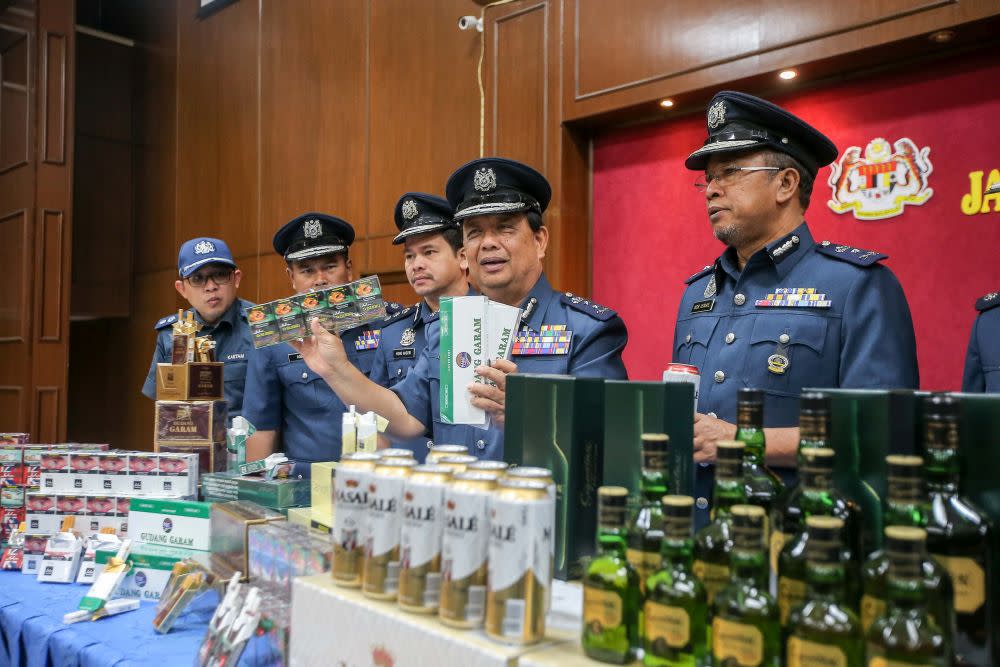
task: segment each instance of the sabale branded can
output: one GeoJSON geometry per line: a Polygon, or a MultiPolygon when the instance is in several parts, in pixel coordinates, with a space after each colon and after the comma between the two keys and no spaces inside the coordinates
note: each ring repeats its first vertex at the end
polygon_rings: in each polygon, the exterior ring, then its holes
{"type": "Polygon", "coordinates": [[[391,459],[380,461],[370,475],[368,489],[368,515],[366,547],[362,573],[362,591],[366,596],[378,599],[392,600],[396,598],[399,579],[399,542],[402,512],[401,507],[405,483],[417,463],[411,460],[391,459]]]}
{"type": "Polygon", "coordinates": [[[402,506],[402,521],[400,535],[400,562],[398,603],[404,610],[422,613],[436,613],[438,609],[441,583],[441,553],[444,494],[451,476],[451,470],[441,465],[426,464],[412,468],[412,474],[405,482],[402,506]]]}
{"type": "Polygon", "coordinates": [[[344,456],[338,465],[333,482],[335,514],[333,535],[334,547],[332,575],[336,584],[347,587],[358,587],[361,583],[362,565],[365,553],[367,517],[369,499],[368,490],[371,473],[380,457],[371,453],[355,453],[344,456]]]}
{"type": "Polygon", "coordinates": [[[490,502],[497,485],[498,476],[495,470],[456,472],[444,495],[444,528],[442,544],[442,577],[439,616],[442,622],[452,627],[469,628],[481,626],[485,615],[486,586],[489,543],[489,516],[490,502]]]}
{"type": "Polygon", "coordinates": [[[426,463],[436,463],[442,457],[457,455],[468,455],[468,447],[456,444],[439,444],[431,446],[426,458],[426,463]]]}
{"type": "Polygon", "coordinates": [[[486,471],[494,473],[499,476],[504,476],[509,468],[509,464],[503,461],[491,460],[477,460],[476,462],[470,463],[467,467],[467,471],[486,471]]]}
{"type": "Polygon", "coordinates": [[[670,363],[664,371],[662,380],[665,382],[687,382],[694,385],[694,410],[697,414],[698,403],[700,388],[700,373],[698,367],[692,365],[677,363],[670,363]]]}
{"type": "Polygon", "coordinates": [[[453,473],[462,472],[468,469],[469,464],[479,461],[475,456],[460,454],[462,455],[450,455],[441,457],[435,462],[439,465],[448,467],[453,473]]]}
{"type": "Polygon", "coordinates": [[[485,630],[490,637],[499,641],[517,644],[531,644],[544,637],[546,608],[551,584],[555,510],[555,504],[543,481],[526,479],[506,478],[499,482],[499,489],[491,500],[485,630]]]}
{"type": "Polygon", "coordinates": [[[388,448],[376,452],[378,457],[383,460],[396,459],[411,460],[415,460],[414,454],[411,450],[403,448],[388,448]]]}
{"type": "MultiPolygon", "coordinates": [[[[557,487],[554,481],[552,471],[546,468],[538,467],[525,466],[521,467],[510,467],[506,473],[506,477],[513,479],[528,479],[543,482],[546,486],[547,491],[554,504],[557,502],[557,487]]],[[[551,547],[550,564],[554,574],[555,558],[555,538],[550,543],[551,547]]],[[[548,596],[545,603],[547,611],[551,605],[551,600],[548,596]]]]}

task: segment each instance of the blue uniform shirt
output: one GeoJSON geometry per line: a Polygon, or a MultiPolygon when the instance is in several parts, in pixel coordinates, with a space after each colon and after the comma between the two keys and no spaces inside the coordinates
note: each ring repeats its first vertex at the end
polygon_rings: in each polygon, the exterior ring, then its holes
{"type": "MultiPolygon", "coordinates": [[[[215,359],[224,363],[224,394],[228,404],[228,414],[229,420],[242,414],[248,358],[253,345],[245,310],[254,304],[238,298],[221,317],[214,327],[206,327],[200,315],[192,309],[196,321],[203,326],[197,335],[210,337],[216,342],[215,359]]],[[[177,321],[177,314],[161,318],[155,325],[158,335],[152,362],[142,390],[143,395],[155,400],[156,394],[156,364],[161,363],[170,363],[172,356],[172,324],[177,321]]]]}
{"type": "MultiPolygon", "coordinates": [[[[729,247],[715,263],[690,277],[679,310],[674,336],[673,361],[698,366],[701,376],[698,410],[735,424],[738,388],[758,388],[764,391],[764,426],[785,427],[798,425],[798,397],[803,387],[858,388],[917,388],[919,384],[914,333],[908,305],[900,284],[892,272],[878,263],[885,255],[825,241],[816,244],[805,223],[753,255],[740,272],[734,250],[729,247]]],[[[699,523],[707,521],[707,500],[711,491],[710,466],[699,466],[696,492],[699,523]]]]}
{"type": "Polygon", "coordinates": [[[963,375],[962,390],[966,392],[977,392],[1000,393],[1000,307],[1000,293],[992,292],[977,300],[976,307],[979,313],[973,325],[969,342],[963,375]]]}
{"type": "MultiPolygon", "coordinates": [[[[624,323],[614,311],[582,298],[554,291],[543,274],[521,306],[523,311],[519,338],[540,332],[543,326],[564,326],[572,336],[569,348],[563,354],[519,354],[512,357],[520,372],[566,374],[583,377],[603,377],[611,379],[628,379],[621,355],[627,341],[627,331],[624,323]]],[[[427,328],[427,346],[416,364],[403,381],[392,387],[412,415],[431,428],[432,439],[437,443],[463,444],[469,447],[471,453],[483,459],[503,459],[503,432],[498,428],[478,429],[472,426],[443,424],[440,420],[439,395],[440,376],[439,323],[436,319],[427,328]]],[[[522,345],[522,352],[533,352],[529,345],[522,345]]]]}
{"type": "MultiPolygon", "coordinates": [[[[247,376],[244,415],[257,430],[278,430],[283,451],[290,460],[305,462],[338,461],[341,454],[342,415],[346,409],[345,405],[322,378],[308,367],[299,354],[287,342],[251,351],[247,376]]],[[[346,349],[353,349],[355,341],[372,331],[369,324],[344,332],[342,339],[346,349]]]]}

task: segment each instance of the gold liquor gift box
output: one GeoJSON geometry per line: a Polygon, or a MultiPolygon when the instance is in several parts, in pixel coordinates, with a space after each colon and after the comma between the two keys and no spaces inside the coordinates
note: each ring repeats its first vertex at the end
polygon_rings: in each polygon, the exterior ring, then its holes
{"type": "Polygon", "coordinates": [[[156,398],[161,401],[224,400],[224,379],[222,362],[196,362],[187,364],[177,364],[163,363],[157,364],[157,383],[156,398]]]}
{"type": "Polygon", "coordinates": [[[155,417],[154,442],[158,444],[179,443],[209,445],[213,443],[225,443],[226,437],[227,404],[225,400],[200,401],[176,401],[158,400],[155,404],[155,417]]]}

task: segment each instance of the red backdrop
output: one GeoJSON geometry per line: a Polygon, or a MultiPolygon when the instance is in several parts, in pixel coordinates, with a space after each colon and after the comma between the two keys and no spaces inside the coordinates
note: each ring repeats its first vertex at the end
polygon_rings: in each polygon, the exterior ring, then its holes
{"type": "MultiPolygon", "coordinates": [[[[819,170],[807,218],[814,237],[887,253],[885,263],[900,277],[915,323],[922,389],[958,389],[976,299],[1000,285],[1000,202],[987,214],[964,215],[960,203],[970,187],[969,172],[1000,169],[1000,64],[993,55],[979,54],[921,67],[771,99],[824,131],[842,151],[849,146],[864,146],[878,136],[893,142],[907,136],[920,148],[930,146],[932,198],[921,206],[907,206],[902,216],[878,221],[859,221],[850,214],[837,215],[828,208],[830,167],[819,170]]],[[[684,158],[706,138],[704,114],[622,130],[595,139],[594,160],[593,299],[618,310],[630,330],[625,359],[631,379],[658,379],[671,357],[673,326],[686,277],[715,260],[724,247],[712,237],[703,197],[692,187],[697,174],[683,168],[684,158]]]]}

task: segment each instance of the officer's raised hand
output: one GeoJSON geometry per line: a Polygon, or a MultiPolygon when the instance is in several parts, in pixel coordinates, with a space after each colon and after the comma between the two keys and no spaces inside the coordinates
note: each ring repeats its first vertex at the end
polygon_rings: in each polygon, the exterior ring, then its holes
{"type": "Polygon", "coordinates": [[[298,351],[309,368],[319,375],[325,378],[343,369],[345,365],[350,365],[346,352],[340,337],[326,330],[319,322],[318,318],[312,318],[310,325],[313,336],[300,341],[288,341],[298,351]]]}
{"type": "Polygon", "coordinates": [[[717,443],[721,440],[733,439],[737,430],[735,425],[722,420],[712,415],[696,413],[694,423],[694,461],[699,462],[714,462],[716,458],[717,443]]]}
{"type": "Polygon", "coordinates": [[[511,361],[503,359],[496,359],[491,366],[480,366],[476,368],[476,373],[496,384],[496,387],[485,383],[471,383],[468,388],[472,395],[471,404],[487,411],[491,416],[494,425],[503,428],[505,419],[505,387],[507,374],[517,372],[517,366],[511,361]]]}

